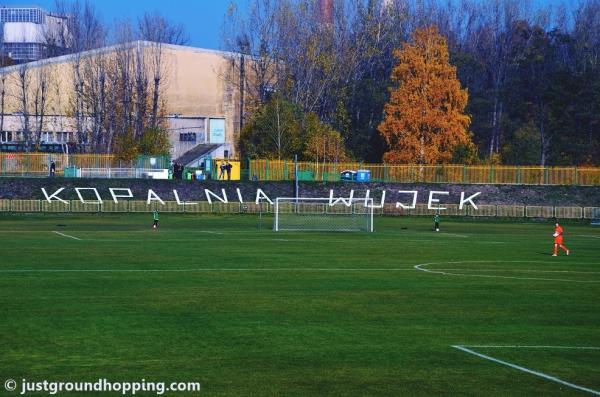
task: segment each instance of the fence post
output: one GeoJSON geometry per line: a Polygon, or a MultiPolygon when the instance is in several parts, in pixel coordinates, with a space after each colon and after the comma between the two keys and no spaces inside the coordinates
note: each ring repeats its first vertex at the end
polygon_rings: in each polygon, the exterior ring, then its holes
{"type": "MultiPolygon", "coordinates": [[[[312,178],[316,181],[320,180],[319,179],[319,169],[316,165],[315,166],[316,162],[312,162],[311,161],[310,166],[313,172],[314,177],[312,178]]],[[[323,171],[325,168],[325,164],[328,164],[324,162],[323,163],[323,167],[321,167],[321,181],[323,181],[323,171]]]]}
{"type": "Polygon", "coordinates": [[[265,161],[265,180],[269,181],[269,162],[267,158],[265,161]]]}
{"type": "Polygon", "coordinates": [[[287,160],[284,160],[283,167],[283,179],[286,180],[288,179],[287,164],[287,160]]]}
{"type": "Polygon", "coordinates": [[[468,179],[467,166],[465,163],[463,166],[463,173],[462,177],[463,183],[468,183],[468,179]]]}
{"type": "Polygon", "coordinates": [[[578,170],[577,166],[574,166],[574,185],[577,185],[578,183],[578,170]]]}
{"type": "Polygon", "coordinates": [[[489,177],[489,183],[493,183],[494,175],[494,168],[493,164],[490,164],[489,177]]]}
{"type": "Polygon", "coordinates": [[[549,184],[549,167],[545,166],[544,169],[544,184],[547,185],[549,184]]]}
{"type": "Polygon", "coordinates": [[[334,162],[333,167],[333,171],[332,182],[335,182],[338,176],[337,173],[337,162],[334,162]]]}
{"type": "Polygon", "coordinates": [[[517,184],[521,184],[522,177],[521,174],[521,170],[520,165],[517,165],[517,184]]]}

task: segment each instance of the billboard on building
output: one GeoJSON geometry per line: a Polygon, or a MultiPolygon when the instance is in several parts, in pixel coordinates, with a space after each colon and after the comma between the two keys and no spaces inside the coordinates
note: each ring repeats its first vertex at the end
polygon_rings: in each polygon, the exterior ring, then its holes
{"type": "Polygon", "coordinates": [[[225,119],[215,119],[211,118],[209,121],[209,142],[212,144],[218,144],[225,143],[225,119]]]}

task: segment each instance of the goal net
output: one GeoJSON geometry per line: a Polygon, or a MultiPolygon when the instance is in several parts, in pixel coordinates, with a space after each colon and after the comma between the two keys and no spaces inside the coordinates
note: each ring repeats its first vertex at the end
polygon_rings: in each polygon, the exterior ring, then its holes
{"type": "Polygon", "coordinates": [[[360,231],[373,232],[373,198],[355,198],[339,199],[325,198],[277,198],[274,207],[274,231],[360,231]]]}
{"type": "Polygon", "coordinates": [[[591,225],[598,226],[600,226],[600,208],[592,208],[591,225]]]}

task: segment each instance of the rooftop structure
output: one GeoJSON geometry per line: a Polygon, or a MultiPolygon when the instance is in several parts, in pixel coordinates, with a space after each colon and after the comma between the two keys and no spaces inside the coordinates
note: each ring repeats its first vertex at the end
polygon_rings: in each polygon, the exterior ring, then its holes
{"type": "Polygon", "coordinates": [[[60,38],[65,36],[67,25],[67,17],[51,14],[38,7],[1,7],[0,12],[0,24],[2,37],[0,39],[0,55],[9,58],[15,63],[23,63],[38,60],[46,57],[50,54],[54,54],[64,52],[66,44],[60,38]]]}

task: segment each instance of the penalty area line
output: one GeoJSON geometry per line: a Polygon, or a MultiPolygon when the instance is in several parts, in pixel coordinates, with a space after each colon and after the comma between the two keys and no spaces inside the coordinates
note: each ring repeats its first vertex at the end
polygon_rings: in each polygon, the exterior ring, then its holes
{"type": "Polygon", "coordinates": [[[77,237],[65,234],[57,231],[53,231],[53,233],[54,233],[61,236],[72,239],[80,241],[82,241],[82,239],[77,237]]]}
{"type": "Polygon", "coordinates": [[[560,346],[538,345],[457,345],[466,348],[498,348],[521,349],[561,349],[584,350],[600,350],[600,347],[588,346],[560,346]]]}
{"type": "MultiPolygon", "coordinates": [[[[464,277],[485,278],[510,279],[517,280],[553,281],[558,282],[585,283],[600,283],[600,280],[577,280],[553,278],[531,277],[520,277],[499,275],[481,274],[455,273],[450,271],[472,271],[477,272],[477,269],[467,270],[468,269],[460,270],[459,269],[448,271],[443,271],[447,269],[429,269],[425,266],[431,265],[446,264],[486,263],[498,263],[503,261],[457,261],[455,262],[448,262],[426,263],[419,264],[414,266],[414,269],[430,274],[436,274],[446,276],[464,277]]],[[[507,261],[504,263],[538,263],[535,261],[507,261]]],[[[569,271],[564,271],[563,274],[568,274],[569,271]]],[[[509,272],[512,270],[508,269],[505,271],[509,272]]],[[[493,269],[497,271],[501,269],[493,269]]]]}
{"type": "Polygon", "coordinates": [[[461,345],[452,345],[451,347],[486,360],[487,360],[533,375],[555,382],[574,389],[590,393],[596,395],[600,395],[600,391],[595,390],[568,382],[556,377],[537,371],[502,360],[483,354],[477,352],[473,350],[467,348],[461,345]]]}

